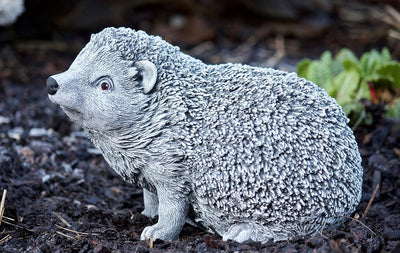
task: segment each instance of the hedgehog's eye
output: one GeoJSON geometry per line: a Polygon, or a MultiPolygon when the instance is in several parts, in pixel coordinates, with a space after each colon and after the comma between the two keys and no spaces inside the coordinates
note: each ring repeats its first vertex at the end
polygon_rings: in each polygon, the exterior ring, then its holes
{"type": "Polygon", "coordinates": [[[101,89],[105,91],[109,90],[110,88],[110,84],[108,82],[104,81],[102,81],[101,84],[101,89]]]}
{"type": "Polygon", "coordinates": [[[103,91],[107,91],[111,90],[113,86],[112,86],[113,84],[110,78],[106,77],[102,77],[104,78],[100,78],[97,82],[97,87],[103,91]]]}

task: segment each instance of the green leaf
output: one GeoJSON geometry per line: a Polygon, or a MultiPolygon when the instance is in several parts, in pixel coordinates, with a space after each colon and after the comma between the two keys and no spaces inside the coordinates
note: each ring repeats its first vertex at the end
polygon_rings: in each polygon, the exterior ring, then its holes
{"type": "Polygon", "coordinates": [[[388,119],[389,118],[400,120],[400,98],[396,98],[394,101],[394,103],[390,104],[387,111],[385,115],[388,119]]]}
{"type": "Polygon", "coordinates": [[[342,107],[343,112],[347,115],[348,115],[352,112],[356,112],[356,114],[358,114],[358,110],[361,108],[356,104],[358,103],[347,103],[349,104],[344,104],[342,107]]]}
{"type": "Polygon", "coordinates": [[[330,66],[332,77],[334,77],[341,73],[341,72],[345,70],[344,67],[344,65],[339,60],[335,59],[331,62],[331,66],[330,66]]]}
{"type": "Polygon", "coordinates": [[[335,59],[343,63],[344,61],[348,61],[353,63],[357,65],[358,65],[359,62],[357,56],[350,50],[346,48],[343,49],[342,48],[336,56],[335,59]]]}
{"type": "Polygon", "coordinates": [[[365,53],[363,54],[360,60],[360,66],[363,76],[363,78],[367,80],[367,81],[371,80],[374,73],[376,69],[377,68],[381,65],[382,59],[382,58],[378,51],[374,50],[369,51],[371,52],[365,53]]]}
{"type": "Polygon", "coordinates": [[[335,59],[341,63],[342,67],[342,71],[345,70],[356,70],[361,76],[361,72],[360,63],[356,55],[350,50],[346,48],[340,50],[338,54],[336,55],[335,59]]]}
{"type": "Polygon", "coordinates": [[[354,100],[359,101],[362,99],[372,100],[371,99],[371,95],[368,84],[365,80],[361,80],[357,93],[354,100]]]}
{"type": "Polygon", "coordinates": [[[297,72],[298,76],[308,79],[308,75],[309,67],[312,62],[310,59],[304,59],[297,63],[296,69],[297,67],[297,72]]]}
{"type": "Polygon", "coordinates": [[[376,75],[373,81],[378,83],[380,79],[387,80],[391,82],[391,86],[395,87],[400,88],[400,64],[397,62],[391,62],[381,66],[381,67],[376,70],[376,75]]]}
{"type": "Polygon", "coordinates": [[[332,53],[329,51],[324,51],[321,56],[320,60],[322,64],[326,65],[330,65],[330,64],[332,61],[332,53]]]}
{"type": "Polygon", "coordinates": [[[389,48],[384,47],[383,49],[382,47],[381,53],[382,59],[382,63],[389,62],[391,61],[391,55],[389,50],[387,49],[389,48]]]}
{"type": "Polygon", "coordinates": [[[359,73],[357,71],[353,70],[348,70],[341,73],[334,79],[334,83],[336,87],[337,91],[335,97],[339,105],[343,106],[349,103],[359,102],[353,99],[355,96],[357,88],[358,88],[361,77],[359,73]]]}
{"type": "Polygon", "coordinates": [[[306,59],[298,63],[297,67],[299,76],[303,77],[313,82],[322,88],[327,89],[332,86],[332,79],[333,77],[331,72],[332,56],[329,51],[325,51],[321,56],[320,60],[315,60],[313,61],[306,59]]]}
{"type": "Polygon", "coordinates": [[[362,71],[360,67],[359,62],[355,62],[355,61],[348,59],[346,59],[341,62],[341,63],[344,69],[347,70],[356,70],[361,76],[362,72],[362,71]]]}
{"type": "MultiPolygon", "coordinates": [[[[345,113],[350,117],[352,123],[371,124],[372,120],[371,114],[367,112],[363,104],[359,102],[362,99],[371,100],[371,95],[368,83],[373,81],[375,89],[380,87],[378,86],[388,85],[390,89],[396,92],[400,91],[400,62],[391,59],[390,51],[384,47],[379,53],[376,49],[362,54],[360,61],[355,54],[348,49],[343,49],[333,58],[331,52],[325,51],[321,56],[319,60],[314,60],[304,59],[298,63],[297,68],[299,76],[303,77],[315,83],[322,88],[326,90],[328,94],[336,99],[339,105],[341,105],[345,113]]],[[[387,113],[387,117],[400,119],[400,98],[396,98],[395,103],[390,104],[387,113]]]]}
{"type": "Polygon", "coordinates": [[[318,61],[314,61],[312,65],[311,64],[311,69],[310,71],[311,77],[315,83],[324,89],[330,94],[331,87],[333,82],[333,75],[331,70],[332,60],[332,56],[331,52],[327,51],[325,51],[321,56],[320,60],[318,61]]]}

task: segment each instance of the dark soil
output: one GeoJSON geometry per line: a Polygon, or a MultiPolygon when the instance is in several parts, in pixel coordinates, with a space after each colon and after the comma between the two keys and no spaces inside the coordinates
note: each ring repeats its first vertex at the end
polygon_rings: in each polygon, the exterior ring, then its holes
{"type": "Polygon", "coordinates": [[[58,53],[53,51],[19,51],[7,46],[0,50],[0,75],[2,80],[0,84],[0,190],[7,189],[4,215],[0,231],[0,246],[4,252],[156,252],[164,251],[180,252],[201,252],[270,251],[299,252],[315,250],[325,252],[333,251],[344,252],[361,251],[370,252],[389,251],[400,248],[400,127],[392,122],[382,121],[370,127],[359,127],[356,131],[365,170],[362,200],[355,214],[337,229],[326,229],[319,235],[290,242],[271,243],[263,244],[252,242],[239,243],[222,241],[219,236],[210,234],[186,224],[179,239],[171,242],[154,242],[152,249],[146,242],[138,240],[143,227],[157,222],[140,214],[143,208],[143,201],[140,188],[126,183],[110,169],[81,130],[70,122],[61,110],[48,100],[44,87],[44,80],[48,74],[58,72],[67,68],[73,58],[73,54],[58,53]],[[376,185],[380,186],[365,217],[362,217],[376,185]]]}
{"type": "MultiPolygon", "coordinates": [[[[263,244],[250,241],[242,243],[222,241],[219,236],[210,234],[186,224],[178,240],[167,242],[156,241],[152,244],[139,239],[143,228],[157,222],[140,214],[143,209],[142,191],[134,185],[127,184],[110,168],[79,127],[71,123],[60,109],[49,101],[45,89],[45,81],[48,75],[66,70],[87,37],[81,39],[65,38],[66,43],[19,41],[0,46],[0,192],[7,190],[4,215],[0,227],[0,252],[210,252],[277,252],[400,252],[400,127],[399,123],[381,120],[382,108],[369,108],[375,115],[375,122],[370,126],[359,126],[355,131],[363,160],[364,174],[363,197],[355,213],[339,228],[329,228],[310,238],[300,238],[296,241],[263,244]]],[[[284,58],[277,56],[280,49],[278,45],[271,51],[249,39],[237,47],[234,41],[218,41],[214,44],[194,42],[199,45],[186,47],[189,53],[210,63],[234,61],[264,66],[269,65],[293,71],[295,62],[287,50],[284,58]]],[[[315,53],[315,49],[300,52],[304,55],[315,53]]],[[[267,39],[268,45],[275,45],[275,40],[267,39]]],[[[294,51],[304,47],[295,46],[294,51]]]]}

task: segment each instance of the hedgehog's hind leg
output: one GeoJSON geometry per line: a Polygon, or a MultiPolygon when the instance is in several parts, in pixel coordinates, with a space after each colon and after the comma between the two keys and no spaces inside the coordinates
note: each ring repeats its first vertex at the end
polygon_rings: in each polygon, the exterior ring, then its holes
{"type": "Polygon", "coordinates": [[[231,225],[227,231],[222,235],[224,240],[233,240],[241,243],[245,241],[250,239],[254,241],[258,241],[264,243],[271,241],[278,241],[288,239],[290,236],[284,232],[278,235],[275,232],[260,224],[248,223],[236,223],[231,225]]]}
{"type": "Polygon", "coordinates": [[[144,207],[144,211],[143,209],[142,214],[148,217],[153,218],[157,215],[158,215],[158,208],[159,202],[158,204],[158,199],[157,195],[151,192],[146,189],[143,189],[144,207]]]}

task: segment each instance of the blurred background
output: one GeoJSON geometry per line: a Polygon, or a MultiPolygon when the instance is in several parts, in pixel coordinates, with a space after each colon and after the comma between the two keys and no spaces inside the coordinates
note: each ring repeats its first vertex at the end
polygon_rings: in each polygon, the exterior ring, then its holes
{"type": "Polygon", "coordinates": [[[344,47],[348,48],[359,54],[373,48],[379,49],[385,46],[389,48],[394,58],[400,57],[400,14],[396,10],[400,9],[400,1],[396,0],[283,0],[167,0],[64,0],[57,1],[47,0],[0,0],[0,39],[1,47],[12,44],[21,50],[33,49],[63,51],[72,50],[77,52],[89,39],[89,35],[109,26],[125,26],[146,31],[151,34],[160,36],[193,55],[209,62],[216,63],[228,61],[250,63],[261,65],[276,66],[282,58],[318,57],[324,50],[328,49],[334,52],[344,47]]]}
{"type": "Polygon", "coordinates": [[[66,70],[82,47],[87,43],[92,33],[96,33],[109,26],[122,26],[143,30],[152,35],[158,35],[167,41],[178,46],[185,52],[208,63],[238,62],[263,67],[272,67],[287,71],[296,71],[300,76],[312,81],[324,89],[337,100],[351,120],[350,124],[355,128],[360,124],[372,125],[383,117],[400,119],[400,62],[396,61],[400,56],[400,0],[222,0],[218,1],[204,0],[64,0],[57,1],[45,0],[0,0],[0,90],[10,93],[10,84],[34,84],[43,85],[47,76],[66,70]],[[313,62],[300,61],[305,58],[321,60],[313,62]]]}

